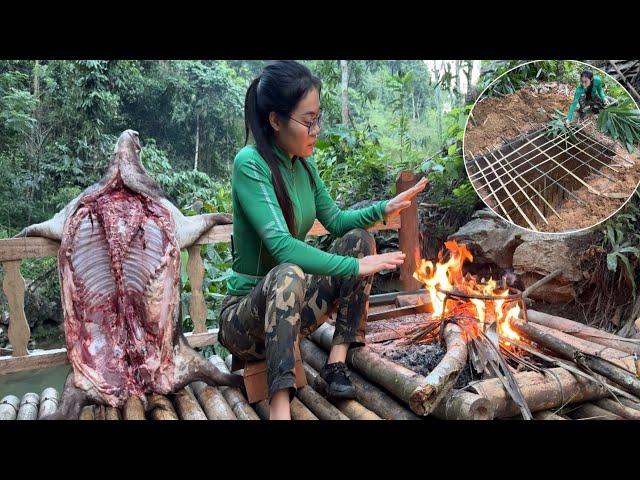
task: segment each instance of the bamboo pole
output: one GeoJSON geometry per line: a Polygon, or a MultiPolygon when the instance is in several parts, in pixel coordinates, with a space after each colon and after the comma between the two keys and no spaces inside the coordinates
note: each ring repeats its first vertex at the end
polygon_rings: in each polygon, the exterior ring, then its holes
{"type": "Polygon", "coordinates": [[[38,416],[39,402],[40,398],[38,394],[31,392],[25,394],[22,398],[20,404],[19,410],[17,416],[17,420],[36,420],[38,416]]]}
{"type": "Polygon", "coordinates": [[[0,420],[15,420],[17,416],[20,405],[20,399],[13,395],[8,395],[3,398],[0,402],[0,420]]]}
{"type": "MultiPolygon", "coordinates": [[[[230,387],[222,387],[218,387],[238,420],[258,420],[260,419],[240,390],[241,389],[230,387]]],[[[224,361],[217,355],[212,355],[208,360],[224,373],[230,373],[224,361]]]]}
{"type": "Polygon", "coordinates": [[[527,309],[527,320],[536,324],[543,325],[591,342],[606,346],[625,352],[632,354],[640,355],[640,340],[627,339],[565,318],[548,314],[534,310],[527,309]]]}
{"type": "Polygon", "coordinates": [[[41,398],[38,415],[38,419],[41,419],[43,416],[53,414],[56,410],[58,406],[59,400],[59,395],[56,389],[50,387],[43,390],[40,397],[41,398]]]}
{"type": "MultiPolygon", "coordinates": [[[[529,408],[533,412],[544,410],[553,410],[568,404],[594,400],[606,397],[610,394],[604,387],[580,376],[576,376],[563,368],[557,367],[546,370],[544,375],[533,371],[517,372],[514,377],[529,408]]],[[[493,418],[500,418],[516,416],[520,413],[520,409],[503,386],[499,379],[494,378],[470,384],[470,390],[489,400],[493,408],[493,418]]]]}
{"type": "Polygon", "coordinates": [[[548,333],[530,324],[516,321],[512,321],[511,324],[515,331],[523,335],[533,341],[555,352],[563,358],[574,361],[582,367],[600,374],[606,377],[626,390],[637,396],[640,395],[640,379],[634,374],[609,361],[590,354],[586,354],[567,343],[548,333]]]}
{"type": "Polygon", "coordinates": [[[166,396],[158,394],[152,394],[147,397],[149,404],[150,417],[154,420],[178,420],[178,416],[170,400],[166,396]]]}
{"type": "Polygon", "coordinates": [[[123,408],[123,416],[124,420],[145,420],[145,411],[143,405],[141,401],[138,397],[134,396],[130,396],[127,400],[123,408]]]}
{"type": "MultiPolygon", "coordinates": [[[[350,349],[347,356],[347,361],[366,378],[386,389],[399,399],[408,405],[413,412],[423,416],[431,413],[442,398],[442,392],[445,387],[446,380],[458,375],[465,363],[460,362],[463,356],[461,347],[457,347],[451,354],[447,353],[441,363],[443,367],[435,369],[427,378],[396,363],[383,358],[366,346],[350,349]]],[[[334,327],[324,323],[311,336],[313,340],[327,351],[331,349],[334,327]]],[[[460,333],[455,324],[448,324],[445,328],[445,338],[448,343],[459,345],[460,333]]],[[[464,348],[464,358],[466,363],[466,348],[464,348]]]]}
{"type": "MultiPolygon", "coordinates": [[[[392,420],[416,420],[420,418],[399,403],[393,398],[360,376],[357,372],[351,371],[350,375],[353,386],[355,387],[357,400],[365,407],[374,412],[382,418],[392,420]]],[[[300,344],[303,360],[309,364],[309,366],[318,371],[322,369],[328,359],[328,355],[312,342],[303,338],[300,344]]],[[[324,385],[321,390],[326,394],[324,385]]],[[[313,381],[318,384],[318,379],[313,381]]]]}
{"type": "MultiPolygon", "coordinates": [[[[330,399],[330,402],[335,406],[346,416],[351,420],[382,420],[378,415],[363,406],[362,404],[355,400],[351,399],[330,399]]],[[[303,365],[308,384],[314,388],[314,390],[318,392],[323,396],[326,392],[328,387],[317,371],[311,367],[308,363],[304,362],[303,365]]],[[[301,343],[301,351],[302,349],[302,341],[301,343]]]]}
{"type": "Polygon", "coordinates": [[[297,389],[296,395],[309,410],[321,420],[349,420],[349,418],[312,388],[309,384],[297,389]]]}
{"type": "Polygon", "coordinates": [[[188,386],[176,392],[173,396],[173,401],[179,416],[180,420],[207,420],[206,416],[192,392],[188,386]]]}
{"type": "Polygon", "coordinates": [[[236,416],[220,390],[218,387],[210,386],[203,382],[200,381],[191,383],[191,386],[200,404],[209,420],[237,420],[236,416]]]}

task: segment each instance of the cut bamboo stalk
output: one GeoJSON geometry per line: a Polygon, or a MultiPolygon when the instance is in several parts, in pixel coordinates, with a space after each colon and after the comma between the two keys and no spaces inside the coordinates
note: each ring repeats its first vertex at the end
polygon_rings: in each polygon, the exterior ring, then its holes
{"type": "Polygon", "coordinates": [[[623,418],[600,407],[591,403],[585,403],[578,406],[577,408],[567,412],[570,417],[574,419],[595,420],[622,420],[623,418]]]}
{"type": "Polygon", "coordinates": [[[123,408],[122,412],[124,420],[145,420],[145,411],[143,405],[141,401],[138,397],[134,396],[130,396],[127,400],[123,408]]]}
{"type": "MultiPolygon", "coordinates": [[[[356,395],[357,399],[363,406],[372,411],[382,418],[392,420],[416,420],[420,418],[403,406],[390,396],[360,376],[357,372],[351,371],[350,375],[352,383],[356,390],[356,395]]],[[[312,342],[306,339],[302,339],[300,343],[301,351],[304,361],[317,371],[321,370],[327,361],[328,355],[312,342]]],[[[322,390],[326,395],[326,390],[322,386],[322,390]]],[[[318,383],[317,379],[314,383],[318,383]]]]}
{"type": "MultiPolygon", "coordinates": [[[[230,387],[218,387],[238,420],[258,420],[260,419],[240,390],[241,389],[230,387]]],[[[224,361],[217,355],[212,355],[208,360],[224,373],[230,373],[224,361]]]]}
{"type": "Polygon", "coordinates": [[[236,416],[220,390],[218,387],[210,386],[203,382],[200,381],[191,383],[191,386],[200,404],[209,420],[237,420],[236,416]]]}
{"type": "Polygon", "coordinates": [[[79,416],[79,420],[95,420],[94,407],[94,405],[88,405],[83,407],[81,411],[79,416]]]}
{"type": "Polygon", "coordinates": [[[318,417],[311,412],[298,398],[294,397],[290,403],[291,419],[294,420],[318,420],[318,417]]]}
{"type": "Polygon", "coordinates": [[[566,419],[559,415],[549,410],[545,410],[537,412],[533,415],[535,420],[566,420],[566,419]]]}
{"type": "Polygon", "coordinates": [[[605,398],[594,402],[593,403],[599,407],[604,409],[614,414],[629,420],[640,420],[640,411],[630,408],[619,402],[613,399],[609,398],[605,398]]]}
{"type": "MultiPolygon", "coordinates": [[[[575,403],[599,399],[608,396],[609,392],[603,387],[583,377],[576,376],[563,368],[556,367],[546,370],[546,374],[530,371],[515,373],[514,377],[529,408],[533,412],[544,410],[555,410],[566,404],[575,403]]],[[[520,409],[498,379],[489,379],[470,384],[470,390],[489,400],[493,410],[493,418],[500,418],[516,416],[520,413],[520,409]]]]}
{"type": "Polygon", "coordinates": [[[606,346],[625,352],[633,354],[640,355],[640,340],[627,339],[562,317],[551,315],[534,310],[527,309],[527,317],[528,321],[564,332],[573,336],[587,340],[591,342],[606,346]]]}
{"type": "Polygon", "coordinates": [[[38,416],[39,404],[40,396],[35,393],[31,392],[25,394],[22,398],[20,404],[19,410],[17,416],[17,420],[36,420],[38,416]]]}
{"type": "Polygon", "coordinates": [[[434,417],[444,420],[489,420],[493,418],[492,407],[488,399],[468,391],[450,391],[447,395],[436,407],[432,414],[434,417]]]}
{"type": "Polygon", "coordinates": [[[42,391],[40,398],[41,398],[39,409],[38,418],[40,420],[43,416],[53,414],[56,410],[58,406],[59,400],[59,396],[58,392],[55,388],[49,387],[42,391]]]}
{"type": "Polygon", "coordinates": [[[121,420],[121,414],[119,409],[114,407],[113,407],[108,406],[106,410],[106,420],[121,420]]]}
{"type": "MultiPolygon", "coordinates": [[[[351,420],[381,420],[383,419],[373,412],[365,407],[357,401],[352,399],[330,399],[330,402],[335,406],[346,416],[351,420]]],[[[303,365],[308,384],[314,388],[314,390],[318,392],[322,395],[326,394],[328,387],[317,371],[307,363],[303,361],[303,365]]],[[[302,341],[301,348],[302,350],[302,341]]]]}
{"type": "Polygon", "coordinates": [[[3,398],[0,402],[0,420],[16,420],[20,405],[20,399],[13,395],[8,395],[3,398]]]}
{"type": "Polygon", "coordinates": [[[349,418],[312,388],[309,384],[297,389],[296,395],[309,410],[321,420],[349,420],[349,418]]]}
{"type": "Polygon", "coordinates": [[[207,420],[206,416],[192,392],[190,388],[187,386],[174,394],[173,401],[179,416],[180,420],[207,420]]]}
{"type": "MultiPolygon", "coordinates": [[[[512,320],[511,325],[514,330],[520,334],[541,345],[555,352],[560,356],[568,360],[574,361],[584,368],[591,370],[604,376],[626,390],[637,396],[640,395],[640,380],[636,375],[605,359],[585,354],[568,343],[542,330],[545,327],[539,326],[535,327],[531,324],[512,320]]],[[[585,341],[572,337],[577,340],[585,341]]]]}
{"type": "Polygon", "coordinates": [[[150,416],[153,420],[157,420],[161,421],[166,420],[178,420],[178,416],[170,400],[166,396],[158,394],[152,394],[147,397],[149,404],[148,410],[150,411],[150,416]]]}
{"type": "MultiPolygon", "coordinates": [[[[463,355],[459,347],[449,354],[449,349],[440,364],[427,378],[396,363],[382,357],[368,347],[361,347],[349,349],[347,360],[358,372],[371,381],[383,387],[409,406],[412,411],[419,415],[428,415],[435,409],[445,387],[446,380],[458,375],[464,364],[459,361],[464,357],[466,363],[466,344],[463,355]]],[[[324,323],[311,336],[314,341],[327,351],[331,349],[334,327],[324,323]]],[[[448,324],[445,328],[445,338],[449,342],[459,344],[460,333],[455,324],[448,324]]]]}

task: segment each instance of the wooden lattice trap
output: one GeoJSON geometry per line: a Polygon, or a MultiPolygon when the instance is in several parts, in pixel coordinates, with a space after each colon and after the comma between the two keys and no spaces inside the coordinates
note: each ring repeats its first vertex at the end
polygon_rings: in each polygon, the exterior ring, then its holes
{"type": "Polygon", "coordinates": [[[544,127],[520,136],[496,149],[477,155],[465,162],[470,180],[483,201],[499,215],[517,225],[537,231],[549,224],[548,218],[552,215],[562,218],[556,209],[565,200],[571,198],[583,206],[585,202],[574,193],[583,186],[591,193],[597,193],[586,180],[590,176],[601,176],[615,182],[610,172],[619,173],[618,169],[612,165],[615,153],[612,149],[585,133],[583,126],[570,126],[567,132],[553,136],[548,128],[544,127]]]}

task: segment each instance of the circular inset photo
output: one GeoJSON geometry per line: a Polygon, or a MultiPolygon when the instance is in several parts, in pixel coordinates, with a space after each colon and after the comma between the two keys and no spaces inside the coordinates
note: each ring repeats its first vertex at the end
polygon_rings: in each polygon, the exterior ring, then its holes
{"type": "Polygon", "coordinates": [[[472,108],[465,127],[463,146],[465,167],[472,185],[484,203],[498,215],[517,226],[537,232],[564,233],[589,228],[602,222],[617,212],[633,194],[640,181],[640,112],[634,100],[620,83],[602,70],[580,61],[534,61],[525,63],[505,72],[484,90],[472,108]]]}

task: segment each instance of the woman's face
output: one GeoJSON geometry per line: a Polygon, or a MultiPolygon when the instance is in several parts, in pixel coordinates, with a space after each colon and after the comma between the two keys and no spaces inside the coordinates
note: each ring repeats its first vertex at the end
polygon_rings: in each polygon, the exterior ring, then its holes
{"type": "Polygon", "coordinates": [[[291,113],[289,118],[279,119],[273,112],[270,116],[270,120],[275,132],[275,139],[277,144],[292,157],[297,156],[304,158],[311,156],[313,153],[320,127],[314,123],[320,113],[320,102],[318,90],[313,87],[298,103],[291,113]],[[308,126],[312,124],[314,124],[310,131],[308,126]]]}
{"type": "Polygon", "coordinates": [[[581,79],[581,84],[584,88],[588,88],[589,87],[591,83],[591,79],[585,76],[582,76],[581,79]]]}

